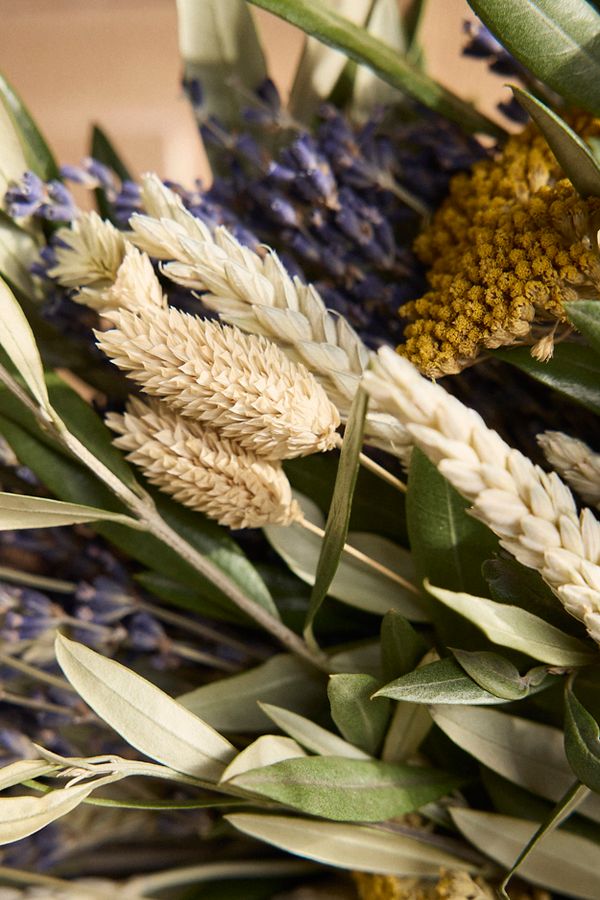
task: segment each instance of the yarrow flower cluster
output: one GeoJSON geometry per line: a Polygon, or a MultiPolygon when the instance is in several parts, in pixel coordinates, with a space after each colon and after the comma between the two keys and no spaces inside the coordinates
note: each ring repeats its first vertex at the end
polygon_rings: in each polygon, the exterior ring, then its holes
{"type": "MultiPolygon", "coordinates": [[[[561,171],[546,142],[535,126],[531,125],[510,138],[497,158],[476,163],[471,173],[455,176],[450,187],[450,195],[414,243],[419,257],[428,267],[429,290],[420,298],[404,305],[400,312],[410,320],[400,350],[425,373],[434,377],[458,372],[486,349],[523,341],[533,344],[566,320],[564,303],[600,292],[600,256],[596,235],[600,204],[598,197],[581,198],[561,171]]],[[[581,116],[573,124],[579,133],[587,138],[600,135],[600,121],[581,116]]]]}

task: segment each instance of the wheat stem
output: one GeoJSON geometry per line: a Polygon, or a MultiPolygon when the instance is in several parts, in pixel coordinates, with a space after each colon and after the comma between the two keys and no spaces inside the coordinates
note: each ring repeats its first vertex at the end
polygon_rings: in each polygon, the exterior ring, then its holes
{"type": "MultiPolygon", "coordinates": [[[[351,545],[345,543],[343,549],[344,552],[393,581],[399,584],[417,595],[421,594],[418,587],[405,579],[400,575],[351,545]]],[[[322,539],[325,537],[325,531],[303,517],[296,522],[308,531],[316,535],[322,539]]]]}

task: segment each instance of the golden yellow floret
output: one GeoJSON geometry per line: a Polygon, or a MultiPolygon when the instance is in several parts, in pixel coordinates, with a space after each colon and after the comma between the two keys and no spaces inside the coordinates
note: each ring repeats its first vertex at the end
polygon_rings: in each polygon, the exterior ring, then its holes
{"type": "MultiPolygon", "coordinates": [[[[541,134],[532,124],[509,140],[499,156],[476,163],[470,173],[461,174],[452,179],[449,196],[414,244],[418,256],[428,267],[429,290],[424,296],[401,307],[400,313],[411,320],[405,331],[406,342],[398,349],[426,374],[434,376],[459,372],[483,351],[519,341],[533,342],[555,324],[566,321],[563,304],[567,301],[600,297],[600,258],[597,235],[600,219],[600,198],[581,198],[563,173],[541,134]]],[[[584,137],[600,135],[600,120],[583,116],[570,123],[584,137]]]]}

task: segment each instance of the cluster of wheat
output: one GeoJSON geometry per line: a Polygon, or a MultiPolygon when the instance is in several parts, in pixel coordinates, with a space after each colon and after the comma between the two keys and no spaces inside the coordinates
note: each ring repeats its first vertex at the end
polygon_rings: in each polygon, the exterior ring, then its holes
{"type": "Polygon", "coordinates": [[[99,311],[113,327],[95,332],[100,348],[154,400],[130,399],[123,415],[109,414],[108,425],[120,435],[116,442],[150,480],[185,504],[232,528],[259,527],[268,523],[287,524],[302,518],[281,465],[281,460],[331,449],[338,443],[339,413],[306,365],[289,358],[273,341],[262,335],[247,334],[234,326],[199,318],[169,307],[148,255],[131,244],[112,226],[92,214],[62,233],[53,275],[69,286],[79,288],[75,299],[99,311]]]}

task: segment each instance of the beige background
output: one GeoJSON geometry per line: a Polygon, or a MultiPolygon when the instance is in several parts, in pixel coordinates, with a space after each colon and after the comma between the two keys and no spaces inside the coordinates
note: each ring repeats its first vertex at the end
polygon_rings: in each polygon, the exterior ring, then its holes
{"type": "MultiPolygon", "coordinates": [[[[193,120],[179,87],[180,66],[177,46],[175,0],[0,0],[0,68],[26,101],[61,162],[75,163],[86,154],[90,124],[96,121],[108,131],[134,172],[152,170],[187,183],[206,171],[193,120]]],[[[429,72],[489,112],[503,91],[502,80],[488,74],[483,64],[460,56],[463,19],[473,17],[465,0],[429,0],[423,32],[429,72]]],[[[284,93],[288,88],[301,45],[301,34],[280,20],[256,9],[271,73],[284,93]]]]}

